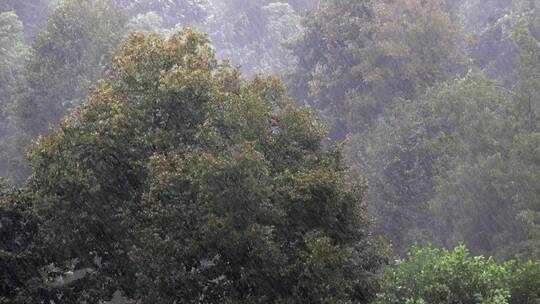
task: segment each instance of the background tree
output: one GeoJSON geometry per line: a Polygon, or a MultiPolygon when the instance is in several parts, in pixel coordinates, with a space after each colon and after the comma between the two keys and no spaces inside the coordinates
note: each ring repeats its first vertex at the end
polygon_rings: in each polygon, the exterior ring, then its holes
{"type": "MultiPolygon", "coordinates": [[[[495,206],[493,201],[486,200],[485,210],[470,210],[459,216],[447,209],[439,209],[442,218],[435,217],[433,212],[439,205],[432,202],[439,190],[440,182],[457,166],[466,163],[465,167],[471,166],[482,157],[489,157],[501,151],[500,144],[505,127],[503,114],[508,99],[497,90],[497,83],[491,80],[481,73],[471,71],[468,75],[431,89],[422,97],[414,101],[408,101],[398,104],[390,114],[382,118],[372,132],[363,139],[368,143],[367,147],[350,146],[351,153],[363,149],[367,151],[364,157],[367,161],[364,167],[370,177],[372,189],[370,196],[378,222],[378,231],[389,238],[397,253],[402,255],[411,243],[429,240],[440,241],[439,245],[455,245],[454,236],[459,243],[464,241],[477,249],[472,243],[464,240],[462,234],[449,233],[450,227],[444,227],[447,220],[459,218],[469,220],[474,223],[482,222],[478,218],[494,212],[504,214],[500,208],[503,204],[495,206]]],[[[447,192],[448,196],[443,196],[441,204],[451,207],[460,206],[459,199],[453,200],[456,192],[447,192]]],[[[488,235],[482,234],[475,244],[481,245],[480,238],[489,239],[488,235]]],[[[481,229],[487,234],[494,231],[485,227],[481,229]]],[[[491,222],[484,222],[488,227],[491,222]]],[[[460,222],[456,227],[463,227],[460,222]]]]}
{"type": "Polygon", "coordinates": [[[114,51],[117,47],[123,34],[124,20],[120,11],[107,0],[91,1],[84,1],[66,1],[51,17],[46,30],[37,37],[32,49],[32,56],[26,67],[20,96],[18,102],[18,110],[20,117],[20,124],[29,136],[34,137],[45,132],[48,124],[55,124],[75,105],[86,96],[89,86],[103,75],[108,66],[114,51]]]}
{"type": "Polygon", "coordinates": [[[123,8],[126,9],[130,16],[144,15],[150,12],[157,13],[163,20],[162,24],[163,28],[171,29],[177,26],[186,27],[184,26],[200,24],[205,22],[208,16],[210,1],[208,0],[140,0],[136,1],[132,0],[112,0],[123,8]]]}
{"type": "Polygon", "coordinates": [[[0,0],[0,12],[14,11],[19,17],[24,25],[25,41],[29,44],[36,34],[40,32],[46,23],[48,15],[62,0],[26,0],[22,1],[18,0],[0,0]]]}
{"type": "Polygon", "coordinates": [[[23,41],[23,25],[14,12],[0,13],[0,45],[3,45],[0,49],[0,176],[13,178],[14,170],[12,170],[13,162],[11,158],[16,150],[13,144],[15,141],[16,132],[13,124],[15,116],[13,112],[13,104],[16,82],[26,58],[27,50],[23,41]]]}
{"type": "Polygon", "coordinates": [[[290,77],[291,92],[298,100],[319,110],[330,126],[330,140],[342,140],[348,133],[365,132],[371,127],[373,123],[396,98],[412,98],[421,94],[426,87],[452,77],[460,56],[458,28],[443,10],[443,1],[392,1],[385,3],[366,1],[331,1],[323,1],[323,7],[306,20],[306,32],[293,47],[293,52],[299,61],[296,71],[290,77]]]}
{"type": "Polygon", "coordinates": [[[301,31],[299,11],[295,11],[294,7],[287,3],[264,0],[250,1],[228,0],[216,5],[217,11],[215,20],[211,20],[208,26],[211,39],[217,50],[218,58],[231,58],[233,64],[238,65],[245,74],[252,75],[259,73],[266,75],[275,74],[284,74],[293,63],[290,52],[286,49],[285,44],[297,36],[301,31]]]}
{"type": "Polygon", "coordinates": [[[17,141],[9,144],[16,146],[17,151],[10,155],[12,161],[19,164],[10,174],[14,177],[14,182],[20,185],[27,173],[23,156],[26,148],[32,139],[47,132],[49,124],[54,125],[85,97],[91,84],[101,77],[109,67],[113,53],[123,37],[125,20],[121,11],[107,0],[90,1],[92,0],[76,1],[69,0],[64,2],[50,17],[46,30],[38,35],[31,50],[30,58],[22,70],[13,107],[16,114],[17,141]]]}

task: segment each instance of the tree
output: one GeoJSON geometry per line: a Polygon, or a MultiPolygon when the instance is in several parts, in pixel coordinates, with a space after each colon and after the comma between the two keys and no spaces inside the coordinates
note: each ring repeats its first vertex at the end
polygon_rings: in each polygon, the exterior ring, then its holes
{"type": "Polygon", "coordinates": [[[393,268],[386,273],[386,282],[375,303],[382,304],[400,303],[415,304],[449,304],[453,303],[492,304],[536,303],[540,298],[540,293],[538,288],[540,263],[530,262],[516,267],[514,261],[498,264],[494,259],[481,256],[472,257],[464,246],[459,246],[451,251],[443,250],[430,247],[423,248],[413,247],[406,259],[398,260],[393,268]]]}
{"type": "Polygon", "coordinates": [[[20,18],[24,25],[25,42],[30,43],[36,34],[41,31],[41,30],[46,23],[49,12],[55,8],[61,0],[27,0],[23,1],[17,0],[0,0],[0,12],[14,11],[20,18]]]}
{"type": "Polygon", "coordinates": [[[50,253],[48,262],[63,270],[86,274],[58,288],[64,303],[106,300],[117,290],[137,303],[254,303],[346,303],[371,300],[376,288],[376,272],[383,260],[378,243],[369,236],[369,220],[365,211],[365,181],[345,173],[340,147],[327,148],[322,144],[324,130],[309,111],[296,107],[284,94],[284,88],[276,78],[244,80],[236,69],[216,62],[212,49],[204,36],[187,30],[173,35],[167,40],[155,35],[134,34],[124,46],[122,55],[116,57],[112,70],[82,106],[49,136],[40,138],[31,148],[30,157],[34,173],[29,181],[29,190],[35,199],[34,210],[42,222],[39,236],[50,253]]]}
{"type": "Polygon", "coordinates": [[[10,12],[0,13],[0,45],[3,45],[0,49],[0,176],[7,177],[10,173],[14,173],[11,168],[13,164],[11,158],[16,150],[12,144],[16,132],[13,125],[14,115],[12,111],[16,82],[27,55],[27,50],[23,42],[23,27],[21,22],[15,13],[10,12]]]}
{"type": "Polygon", "coordinates": [[[23,158],[24,152],[32,139],[47,132],[49,124],[54,125],[85,97],[91,84],[101,77],[109,67],[113,54],[124,35],[125,20],[121,11],[107,0],[92,1],[88,0],[81,1],[67,0],[53,13],[48,22],[47,29],[36,37],[28,61],[22,70],[13,107],[15,114],[18,143],[12,143],[18,150],[11,158],[21,165],[8,174],[18,177],[13,181],[20,185],[27,175],[26,163],[23,158]]]}
{"type": "MultiPolygon", "coordinates": [[[[449,191],[440,197],[441,201],[433,202],[436,195],[442,191],[441,184],[457,166],[471,167],[482,158],[489,157],[503,151],[499,142],[504,139],[506,96],[498,91],[497,83],[477,71],[470,71],[468,75],[432,88],[423,96],[416,100],[399,103],[385,117],[381,118],[372,132],[360,140],[351,138],[350,154],[364,150],[365,154],[357,157],[365,160],[364,169],[371,182],[371,205],[378,219],[377,230],[389,239],[397,254],[404,254],[411,242],[424,242],[429,240],[451,246],[463,241],[476,252],[483,246],[481,240],[487,240],[495,234],[493,229],[476,229],[477,233],[459,233],[446,225],[450,220],[458,229],[466,226],[459,219],[478,224],[496,209],[501,216],[504,203],[496,205],[494,200],[486,199],[482,210],[469,210],[459,215],[449,209],[462,210],[465,199],[458,195],[466,192],[461,188],[449,191]],[[475,241],[464,239],[464,235],[479,237],[475,241]],[[358,147],[353,144],[367,142],[365,147],[358,147]]],[[[476,198],[468,200],[470,206],[481,207],[482,203],[475,201],[479,193],[480,186],[470,193],[476,198]]],[[[467,185],[471,180],[460,177],[461,185],[467,185]]]]}
{"type": "Polygon", "coordinates": [[[365,132],[370,128],[380,115],[399,98],[411,99],[421,95],[426,88],[454,76],[461,57],[458,27],[443,10],[443,1],[432,0],[428,1],[404,0],[383,2],[369,1],[338,1],[330,0],[325,2],[321,9],[305,20],[306,31],[291,49],[298,60],[298,66],[289,79],[292,94],[299,101],[315,108],[321,112],[330,129],[330,139],[335,141],[345,138],[347,134],[365,132]]]}
{"type": "Polygon", "coordinates": [[[522,259],[539,258],[538,244],[540,236],[538,226],[540,222],[538,200],[538,155],[539,129],[538,98],[540,90],[540,65],[540,50],[534,33],[538,33],[538,21],[525,16],[514,30],[514,38],[518,51],[518,64],[514,74],[515,84],[511,90],[505,90],[507,102],[500,112],[503,113],[502,128],[483,127],[487,130],[491,129],[491,135],[477,138],[482,140],[476,144],[478,151],[474,156],[457,160],[455,169],[440,180],[435,200],[439,206],[445,206],[442,213],[454,227],[453,232],[468,243],[474,251],[505,257],[517,256],[522,259]],[[483,142],[492,142],[491,147],[477,144],[483,142]]]}
{"type": "Polygon", "coordinates": [[[130,15],[135,17],[139,15],[143,15],[153,11],[163,19],[163,27],[169,29],[179,26],[184,27],[204,23],[207,17],[207,11],[209,4],[209,0],[136,0],[113,0],[118,4],[129,12],[130,15]]]}
{"type": "Polygon", "coordinates": [[[35,299],[31,296],[37,292],[37,283],[35,279],[39,277],[38,268],[39,262],[39,258],[36,254],[35,245],[35,238],[37,234],[38,226],[37,221],[31,210],[31,199],[23,193],[9,188],[4,181],[0,179],[0,303],[28,303],[35,299]]]}
{"type": "Polygon", "coordinates": [[[27,132],[29,136],[34,137],[45,132],[48,124],[55,124],[75,105],[86,96],[89,86],[104,74],[123,34],[124,19],[121,12],[107,0],[101,0],[95,1],[86,0],[82,1],[67,1],[51,15],[46,30],[37,37],[32,49],[32,57],[26,67],[18,104],[22,128],[27,132]]]}
{"type": "Polygon", "coordinates": [[[291,4],[266,0],[249,1],[233,0],[226,0],[220,5],[216,4],[217,11],[216,16],[208,25],[211,39],[217,50],[218,58],[231,58],[233,64],[240,66],[242,71],[248,75],[253,75],[258,73],[266,75],[275,74],[284,74],[293,63],[290,52],[286,49],[285,44],[289,42],[301,32],[300,16],[291,4]]]}

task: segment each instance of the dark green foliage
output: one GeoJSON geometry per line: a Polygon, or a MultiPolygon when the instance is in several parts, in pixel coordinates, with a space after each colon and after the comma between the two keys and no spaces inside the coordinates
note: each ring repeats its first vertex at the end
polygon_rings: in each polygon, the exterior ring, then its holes
{"type": "Polygon", "coordinates": [[[39,276],[38,267],[38,257],[34,248],[35,238],[38,230],[37,221],[31,210],[30,199],[22,193],[8,188],[4,181],[0,179],[0,303],[30,303],[32,298],[31,295],[35,291],[34,287],[39,276]]]}
{"type": "Polygon", "coordinates": [[[344,173],[341,149],[326,149],[322,144],[324,132],[311,113],[296,107],[283,95],[284,89],[276,78],[243,80],[236,69],[217,64],[209,44],[203,36],[189,31],[175,34],[166,40],[155,35],[133,35],[124,47],[108,78],[102,82],[85,103],[50,136],[42,138],[31,148],[30,157],[34,173],[29,183],[29,191],[35,198],[34,210],[42,221],[39,237],[50,252],[47,263],[54,263],[62,272],[87,273],[84,277],[58,287],[64,303],[109,299],[116,290],[122,291],[126,297],[142,303],[345,303],[370,300],[376,289],[376,272],[383,261],[377,243],[369,235],[369,221],[365,211],[365,182],[344,173]]]}

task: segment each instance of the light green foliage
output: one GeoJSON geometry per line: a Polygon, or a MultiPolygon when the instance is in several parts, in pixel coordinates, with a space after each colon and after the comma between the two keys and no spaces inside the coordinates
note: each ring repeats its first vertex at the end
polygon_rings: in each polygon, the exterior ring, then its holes
{"type": "Polygon", "coordinates": [[[514,272],[512,276],[510,292],[511,290],[511,295],[510,304],[538,304],[540,301],[540,263],[537,259],[536,261],[530,261],[518,267],[514,272]]]}
{"type": "Polygon", "coordinates": [[[448,304],[459,303],[482,304],[508,304],[511,297],[510,283],[512,278],[512,262],[499,264],[492,259],[487,259],[481,256],[477,257],[471,257],[467,249],[463,246],[458,246],[451,252],[430,247],[422,248],[414,247],[405,260],[398,260],[394,268],[388,271],[385,284],[375,303],[380,304],[407,304],[411,303],[418,304],[448,304]]]}
{"type": "Polygon", "coordinates": [[[80,108],[49,136],[41,138],[32,147],[30,157],[34,173],[29,182],[29,191],[35,198],[34,210],[42,221],[40,238],[50,253],[47,263],[54,263],[62,272],[92,269],[91,274],[63,286],[48,286],[51,292],[63,294],[61,303],[76,303],[109,299],[117,289],[136,303],[348,303],[371,300],[376,288],[376,272],[383,261],[378,244],[368,235],[369,221],[365,211],[365,181],[346,174],[340,147],[326,149],[323,144],[324,130],[309,111],[296,107],[285,95],[281,83],[275,78],[244,80],[236,69],[216,62],[212,49],[204,36],[187,31],[174,34],[167,40],[155,35],[134,34],[125,44],[110,73],[80,108]]]}

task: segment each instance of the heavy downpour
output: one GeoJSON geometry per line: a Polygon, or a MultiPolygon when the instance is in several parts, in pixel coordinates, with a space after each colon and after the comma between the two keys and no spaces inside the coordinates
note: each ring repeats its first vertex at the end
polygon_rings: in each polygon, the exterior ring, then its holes
{"type": "Polygon", "coordinates": [[[540,0],[0,0],[0,304],[540,304],[540,0]]]}

